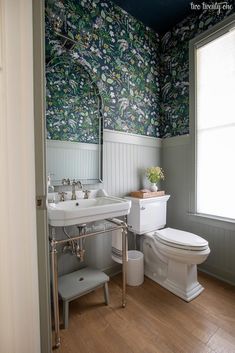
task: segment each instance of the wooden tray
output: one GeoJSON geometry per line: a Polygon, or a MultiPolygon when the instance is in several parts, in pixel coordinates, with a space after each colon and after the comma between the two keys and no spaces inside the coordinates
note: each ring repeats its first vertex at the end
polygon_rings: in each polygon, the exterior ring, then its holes
{"type": "Polygon", "coordinates": [[[131,192],[130,195],[132,197],[141,198],[145,198],[143,199],[147,198],[156,197],[164,196],[165,195],[165,191],[148,192],[136,191],[135,192],[131,192]]]}

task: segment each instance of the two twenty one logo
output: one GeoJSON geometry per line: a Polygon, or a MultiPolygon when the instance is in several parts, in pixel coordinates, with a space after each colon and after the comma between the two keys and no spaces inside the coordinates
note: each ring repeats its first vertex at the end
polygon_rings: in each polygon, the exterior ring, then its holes
{"type": "Polygon", "coordinates": [[[191,2],[190,5],[191,9],[194,10],[208,10],[217,11],[217,14],[220,14],[221,12],[221,10],[232,10],[233,6],[234,5],[227,3],[229,2],[212,2],[210,3],[202,2],[202,4],[197,4],[193,2],[191,2]]]}

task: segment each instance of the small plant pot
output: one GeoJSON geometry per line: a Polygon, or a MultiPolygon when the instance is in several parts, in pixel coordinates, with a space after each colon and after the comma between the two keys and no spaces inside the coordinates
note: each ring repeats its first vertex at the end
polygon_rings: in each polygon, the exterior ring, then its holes
{"type": "Polygon", "coordinates": [[[158,191],[158,187],[156,183],[152,183],[150,187],[150,189],[153,193],[154,192],[158,191]]]}

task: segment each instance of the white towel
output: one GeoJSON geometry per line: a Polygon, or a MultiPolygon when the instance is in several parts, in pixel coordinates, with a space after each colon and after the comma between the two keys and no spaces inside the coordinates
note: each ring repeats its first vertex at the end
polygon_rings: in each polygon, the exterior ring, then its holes
{"type": "MultiPolygon", "coordinates": [[[[122,232],[121,230],[117,230],[112,232],[112,258],[115,262],[122,263],[122,232]]],[[[126,258],[128,262],[128,243],[126,240],[126,258]]]]}

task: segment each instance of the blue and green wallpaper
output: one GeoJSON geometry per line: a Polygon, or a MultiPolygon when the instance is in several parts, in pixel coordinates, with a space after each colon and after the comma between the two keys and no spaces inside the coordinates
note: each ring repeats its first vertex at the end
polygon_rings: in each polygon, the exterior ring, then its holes
{"type": "MultiPolygon", "coordinates": [[[[97,93],[94,87],[98,87],[99,92],[102,97],[104,125],[106,129],[157,137],[170,137],[189,133],[189,40],[210,27],[232,13],[235,9],[219,12],[215,10],[192,11],[192,15],[188,17],[163,36],[160,40],[157,34],[108,0],[46,0],[46,67],[47,89],[47,124],[48,138],[52,139],[96,143],[98,136],[98,106],[97,93]]],[[[233,4],[233,0],[227,2],[233,4]]]]}
{"type": "Polygon", "coordinates": [[[159,136],[160,87],[159,82],[159,39],[158,35],[111,2],[100,0],[66,0],[62,1],[47,0],[46,5],[46,67],[47,89],[47,124],[48,138],[62,140],[67,138],[71,141],[90,142],[95,142],[97,134],[97,123],[93,123],[97,109],[97,103],[93,92],[89,101],[89,93],[86,89],[89,85],[89,81],[83,80],[86,87],[81,87],[82,80],[77,66],[84,66],[98,87],[103,100],[103,109],[104,127],[108,129],[151,136],[159,136]],[[65,37],[69,37],[72,41],[68,41],[65,37]],[[86,120],[89,114],[89,121],[86,120]]]}
{"type": "Polygon", "coordinates": [[[201,33],[223,19],[225,17],[234,12],[234,1],[227,1],[227,3],[231,3],[233,6],[232,10],[225,11],[221,9],[220,13],[215,10],[205,10],[200,12],[194,9],[192,16],[187,17],[170,31],[165,34],[161,39],[161,114],[161,126],[160,133],[161,137],[170,137],[189,133],[189,41],[197,35],[201,33]]]}
{"type": "Polygon", "coordinates": [[[46,69],[47,83],[47,138],[55,140],[83,142],[84,143],[99,143],[99,131],[100,103],[97,90],[92,81],[89,75],[82,66],[73,63],[73,61],[69,61],[67,55],[61,55],[59,62],[56,60],[51,62],[46,69]]]}

